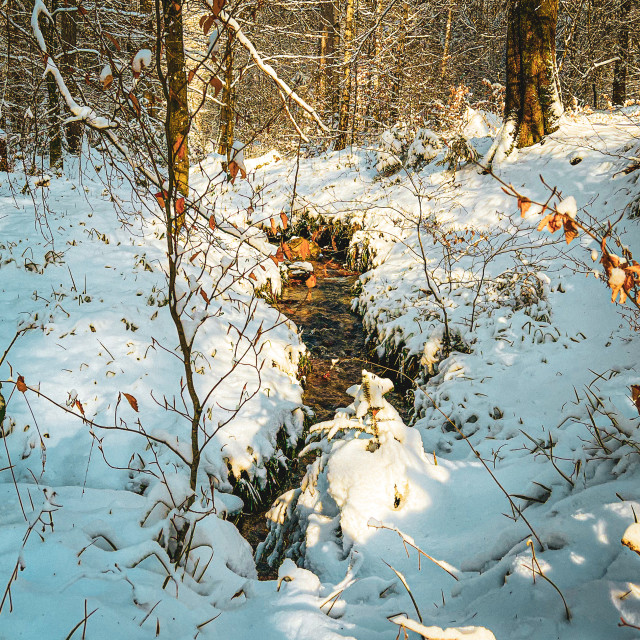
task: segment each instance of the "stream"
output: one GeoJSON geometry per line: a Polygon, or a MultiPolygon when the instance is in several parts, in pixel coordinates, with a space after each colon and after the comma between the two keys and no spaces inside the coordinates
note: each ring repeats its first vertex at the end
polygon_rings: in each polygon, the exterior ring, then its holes
{"type": "MultiPolygon", "coordinates": [[[[311,369],[306,378],[303,402],[315,412],[314,423],[333,419],[336,408],[348,406],[354,399],[346,393],[346,389],[360,382],[362,369],[368,369],[384,377],[386,369],[368,361],[364,333],[360,317],[351,311],[352,290],[358,276],[333,260],[322,260],[314,263],[317,285],[310,290],[303,282],[291,282],[285,288],[278,307],[302,330],[302,338],[309,351],[311,369]]],[[[267,536],[266,514],[269,509],[269,505],[261,511],[241,515],[237,523],[240,532],[249,542],[254,550],[267,536]]],[[[310,460],[302,460],[293,468],[281,493],[298,486],[310,460]]],[[[406,403],[401,394],[394,390],[386,396],[406,421],[408,417],[406,403]]],[[[277,568],[272,568],[262,561],[257,566],[260,579],[277,579],[277,568]]]]}

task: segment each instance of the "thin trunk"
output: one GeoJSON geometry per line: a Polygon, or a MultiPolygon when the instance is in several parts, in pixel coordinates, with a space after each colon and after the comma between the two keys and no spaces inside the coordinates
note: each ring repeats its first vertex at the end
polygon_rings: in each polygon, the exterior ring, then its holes
{"type": "Polygon", "coordinates": [[[218,153],[227,156],[227,164],[231,159],[231,154],[234,137],[235,111],[234,105],[235,101],[235,91],[233,85],[233,54],[231,41],[228,41],[225,55],[225,82],[223,88],[222,100],[223,104],[220,113],[220,121],[218,141],[218,153]]]}
{"type": "Polygon", "coordinates": [[[169,145],[170,174],[177,190],[184,195],[188,195],[189,183],[188,137],[189,129],[189,114],[187,96],[187,81],[183,37],[183,27],[182,4],[181,0],[163,0],[163,6],[165,22],[165,39],[167,70],[167,77],[169,97],[167,104],[167,134],[169,145]]]}
{"type": "MultiPolygon", "coordinates": [[[[77,63],[77,54],[75,51],[77,44],[77,26],[74,13],[65,11],[61,15],[61,36],[64,48],[64,54],[62,58],[62,73],[68,77],[72,77],[75,71],[77,63]]],[[[79,121],[66,124],[65,129],[66,139],[69,151],[75,155],[80,155],[82,147],[83,124],[79,121]]]]}
{"type": "Polygon", "coordinates": [[[408,28],[409,12],[409,7],[408,2],[403,2],[402,9],[402,13],[399,25],[398,38],[395,49],[395,65],[394,74],[391,92],[391,101],[390,118],[391,124],[395,124],[400,120],[401,112],[401,96],[404,83],[405,72],[404,71],[406,42],[408,28]]]}
{"type": "Polygon", "coordinates": [[[320,59],[320,83],[319,94],[322,100],[333,109],[335,97],[334,78],[334,68],[333,70],[336,43],[335,14],[335,8],[332,0],[327,0],[321,4],[321,34],[319,55],[320,59]]]}
{"type": "Polygon", "coordinates": [[[441,80],[444,80],[446,74],[447,64],[450,53],[449,54],[451,40],[453,17],[453,8],[449,6],[446,25],[445,30],[445,35],[443,53],[441,67],[441,80]]]}
{"type": "MultiPolygon", "coordinates": [[[[61,169],[63,165],[62,142],[62,134],[60,122],[60,110],[59,95],[55,79],[53,74],[48,74],[46,81],[48,100],[49,144],[49,164],[51,169],[61,169]]],[[[53,12],[58,8],[58,4],[57,0],[52,0],[51,5],[51,11],[54,17],[53,24],[46,18],[43,30],[48,52],[55,53],[55,38],[56,16],[53,12]]]]}
{"type": "Polygon", "coordinates": [[[616,46],[616,54],[618,58],[615,62],[612,92],[612,101],[614,105],[624,105],[626,98],[626,92],[627,72],[629,56],[629,15],[631,7],[631,0],[621,0],[618,13],[617,41],[616,46]]]}
{"type": "Polygon", "coordinates": [[[373,99],[375,102],[373,109],[373,116],[379,122],[382,118],[381,109],[382,101],[380,93],[381,89],[382,50],[382,0],[375,0],[375,11],[376,27],[374,37],[374,62],[373,85],[373,99]]]}
{"type": "Polygon", "coordinates": [[[343,61],[343,74],[341,92],[339,118],[339,136],[336,143],[335,150],[341,150],[346,147],[348,136],[351,96],[352,68],[352,52],[351,48],[354,36],[354,22],[355,0],[346,0],[344,33],[343,44],[344,48],[343,61]]]}

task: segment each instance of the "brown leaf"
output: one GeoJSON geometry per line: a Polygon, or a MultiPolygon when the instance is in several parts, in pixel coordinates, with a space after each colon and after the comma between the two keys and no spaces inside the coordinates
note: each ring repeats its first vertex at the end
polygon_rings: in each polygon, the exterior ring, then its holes
{"type": "Polygon", "coordinates": [[[249,274],[249,278],[255,281],[257,281],[257,279],[256,275],[252,272],[249,274]]]}
{"type": "Polygon", "coordinates": [[[82,405],[78,399],[76,398],[74,405],[80,412],[83,415],[81,416],[85,416],[85,412],[82,405]]]}
{"type": "Polygon", "coordinates": [[[180,215],[184,213],[185,209],[185,197],[181,197],[176,200],[175,205],[175,211],[177,215],[180,215]]]}
{"type": "Polygon", "coordinates": [[[217,17],[223,8],[225,4],[225,0],[213,0],[211,4],[212,11],[214,16],[217,17]]]}
{"type": "Polygon", "coordinates": [[[271,254],[269,257],[274,263],[277,266],[279,263],[280,262],[275,254],[271,254]]]}
{"type": "Polygon", "coordinates": [[[158,202],[161,208],[165,208],[166,205],[165,200],[167,193],[163,191],[155,194],[154,195],[154,196],[158,202]]]}
{"type": "Polygon", "coordinates": [[[209,219],[209,227],[212,231],[216,229],[216,225],[215,216],[213,215],[211,215],[209,219]]]}
{"type": "Polygon", "coordinates": [[[286,230],[288,226],[288,219],[287,215],[283,212],[281,212],[280,215],[281,220],[283,229],[286,230]]]}
{"type": "Polygon", "coordinates": [[[222,89],[223,87],[223,83],[215,76],[214,76],[210,79],[209,83],[214,89],[214,96],[217,97],[219,93],[222,89]]]}
{"type": "Polygon", "coordinates": [[[564,221],[563,223],[566,242],[568,245],[573,240],[578,237],[578,228],[574,222],[569,216],[565,215],[564,221]]]}
{"type": "Polygon", "coordinates": [[[317,278],[313,273],[305,282],[306,286],[310,289],[316,286],[317,282],[317,278]]]}
{"type": "Polygon", "coordinates": [[[282,247],[279,247],[275,255],[279,263],[284,261],[284,255],[282,247]]]}
{"type": "Polygon", "coordinates": [[[137,98],[133,93],[133,92],[128,93],[128,97],[138,117],[141,115],[141,108],[139,102],[137,98]]]}
{"type": "Polygon", "coordinates": [[[278,231],[278,230],[274,217],[270,218],[270,223],[272,234],[276,235],[278,231]]]}
{"type": "Polygon", "coordinates": [[[103,90],[107,90],[112,85],[113,81],[113,76],[110,74],[103,78],[102,82],[102,86],[103,90]]]}
{"type": "Polygon", "coordinates": [[[188,77],[188,84],[190,84],[194,78],[196,74],[196,73],[195,69],[191,69],[189,72],[188,77]]]}
{"type": "Polygon", "coordinates": [[[209,298],[205,291],[201,288],[200,289],[200,294],[203,298],[208,305],[209,303],[209,298]]]}
{"type": "Polygon", "coordinates": [[[173,146],[173,151],[175,155],[174,160],[180,162],[185,160],[186,156],[186,145],[184,137],[182,134],[177,134],[173,146]]]}
{"type": "Polygon", "coordinates": [[[27,390],[27,385],[25,384],[24,377],[20,375],[18,378],[16,385],[17,389],[24,394],[27,390]]]}
{"type": "Polygon", "coordinates": [[[104,32],[104,34],[109,41],[113,44],[117,51],[121,51],[121,49],[119,44],[117,40],[110,34],[106,32],[104,32]]]}
{"type": "Polygon", "coordinates": [[[291,249],[287,243],[283,243],[282,248],[282,250],[287,258],[287,259],[291,260],[292,258],[292,253],[291,249]]]}
{"type": "Polygon", "coordinates": [[[518,208],[520,209],[521,213],[521,217],[524,218],[527,212],[531,205],[531,200],[525,197],[520,198],[519,196],[518,201],[518,208]]]}
{"type": "Polygon", "coordinates": [[[88,13],[86,9],[80,4],[79,4],[77,8],[77,9],[80,14],[80,15],[84,17],[88,15],[88,13]]]}
{"type": "Polygon", "coordinates": [[[305,239],[302,239],[302,243],[301,241],[298,248],[301,260],[307,260],[311,255],[309,242],[305,239]]]}
{"type": "Polygon", "coordinates": [[[640,413],[640,384],[633,384],[635,385],[631,385],[632,401],[635,405],[639,413],[640,413]]]}
{"type": "Polygon", "coordinates": [[[130,394],[123,392],[122,393],[122,394],[126,399],[131,407],[135,412],[139,411],[138,407],[138,403],[136,398],[130,394]]]}
{"type": "Polygon", "coordinates": [[[202,26],[204,35],[206,36],[211,28],[215,20],[215,16],[211,15],[209,15],[204,21],[202,26]]]}
{"type": "Polygon", "coordinates": [[[229,164],[228,166],[228,170],[230,177],[231,175],[231,179],[232,185],[235,181],[235,177],[236,178],[239,170],[239,166],[236,162],[232,160],[229,164]]]}

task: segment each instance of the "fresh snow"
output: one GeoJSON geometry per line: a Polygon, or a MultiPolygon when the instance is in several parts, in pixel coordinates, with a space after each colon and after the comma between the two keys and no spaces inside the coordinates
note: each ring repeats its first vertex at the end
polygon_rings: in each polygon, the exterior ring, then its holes
{"type": "MultiPolygon", "coordinates": [[[[420,144],[431,149],[412,170],[380,163],[385,153],[401,166],[415,137],[396,131],[367,148],[287,160],[273,154],[243,161],[252,184],[239,180],[207,196],[217,224],[236,230],[236,236],[218,229],[211,251],[212,273],[187,270],[183,287],[212,289],[213,278],[226,278],[230,286],[204,317],[193,310],[203,389],[232,364],[236,337],[227,327],[242,320],[255,286],[277,294],[282,284],[278,267],[268,259],[252,281],[242,276],[274,249],[256,226],[289,211],[295,181],[297,209],[357,227],[349,249],[353,262],[365,266],[352,302],[379,357],[417,379],[410,425],[385,398],[393,383],[366,371],[349,391],[354,403],[337,411],[335,419],[310,426],[304,453],[316,455],[301,484],[277,499],[269,514],[270,535],[259,551],[278,568],[278,581],[258,581],[250,548],[231,523],[211,514],[196,528],[203,575],[199,582],[169,564],[161,541],[171,516],[164,491],[184,500],[189,494],[180,458],[157,447],[158,462],[143,437],[106,431],[100,449],[77,411],[76,399],[93,422],[110,424],[121,392],[134,395],[139,414],[122,399],[116,414],[131,425],[138,419],[159,440],[188,444],[185,426],[153,400],[179,396],[180,373],[171,351],[176,343],[165,300],[164,249],[157,220],[121,181],[112,194],[126,213],[118,218],[102,179],[114,170],[94,155],[92,174],[77,180],[77,167],[39,187],[19,174],[0,174],[0,285],[4,307],[0,336],[3,353],[19,328],[34,326],[16,341],[1,368],[2,380],[23,380],[79,415],[75,418],[30,393],[23,397],[9,381],[1,389],[8,402],[0,459],[0,573],[7,583],[16,568],[9,604],[0,616],[0,634],[12,638],[65,637],[88,612],[87,637],[166,638],[247,637],[375,640],[402,635],[455,639],[632,638],[638,634],[618,621],[640,626],[639,529],[638,413],[629,388],[640,383],[640,339],[600,278],[599,245],[582,236],[567,246],[562,237],[537,230],[542,211],[533,205],[524,217],[496,179],[467,164],[453,174],[443,162],[446,148],[423,132],[420,144]],[[167,485],[149,483],[145,468],[156,463],[168,474],[167,485]],[[453,353],[442,359],[445,310],[453,343],[453,353]],[[102,454],[113,467],[126,467],[134,455],[137,472],[109,469],[102,454]]],[[[537,176],[559,191],[554,203],[572,218],[617,219],[638,194],[637,173],[621,174],[640,144],[639,110],[630,107],[625,113],[564,114],[560,129],[541,144],[493,160],[497,176],[532,200],[546,201],[550,193],[537,176]]],[[[215,501],[220,517],[242,508],[234,479],[243,473],[260,488],[271,460],[279,459],[278,432],[294,443],[302,432],[304,406],[296,371],[305,351],[295,326],[258,298],[250,327],[273,327],[263,339],[261,389],[207,447],[202,473],[216,479],[215,501]]],[[[222,420],[245,383],[259,388],[254,368],[242,367],[219,389],[211,421],[222,420]]],[[[193,189],[202,194],[223,160],[213,155],[193,172],[193,189]]],[[[624,215],[620,227],[631,250],[640,251],[639,219],[624,215]]],[[[480,158],[493,144],[479,125],[465,133],[480,158]]]]}

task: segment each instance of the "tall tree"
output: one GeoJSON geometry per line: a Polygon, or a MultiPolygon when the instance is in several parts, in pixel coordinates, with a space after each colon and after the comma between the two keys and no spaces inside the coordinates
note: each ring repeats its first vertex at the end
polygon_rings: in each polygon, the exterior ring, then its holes
{"type": "Polygon", "coordinates": [[[354,26],[355,0],[346,0],[344,29],[343,32],[343,45],[344,49],[343,56],[342,82],[340,98],[339,123],[339,135],[336,142],[335,149],[342,150],[346,147],[348,136],[349,121],[351,102],[352,62],[352,44],[354,37],[354,26]]]}
{"type": "MultiPolygon", "coordinates": [[[[63,52],[61,70],[66,76],[71,77],[75,74],[77,62],[77,25],[74,11],[63,11],[60,18],[60,34],[63,46],[63,52]]],[[[65,124],[65,134],[68,148],[71,153],[77,155],[81,154],[83,126],[80,120],[65,124]]]]}
{"type": "Polygon", "coordinates": [[[616,54],[617,58],[614,64],[614,69],[612,93],[612,101],[614,105],[624,105],[626,98],[627,72],[629,57],[629,17],[631,6],[631,0],[620,0],[618,14],[618,18],[616,40],[616,54]]]}
{"type": "Polygon", "coordinates": [[[558,0],[509,0],[507,26],[505,119],[501,134],[496,139],[486,159],[487,162],[507,155],[514,147],[521,148],[530,146],[538,142],[546,135],[556,130],[563,109],[559,94],[555,45],[558,8],[558,0]]]}
{"type": "Polygon", "coordinates": [[[167,73],[167,104],[165,128],[170,153],[169,164],[169,175],[178,191],[184,195],[188,195],[189,189],[189,174],[188,137],[190,122],[187,93],[187,80],[183,33],[183,16],[182,12],[183,4],[182,0],[162,0],[165,24],[165,38],[167,73]]]}
{"type": "MultiPolygon", "coordinates": [[[[48,95],[49,135],[49,163],[51,168],[62,168],[63,164],[62,141],[62,131],[60,122],[61,110],[58,89],[56,85],[56,80],[52,74],[48,74],[46,82],[48,95]]],[[[46,43],[49,51],[55,51],[56,20],[58,4],[58,0],[52,0],[51,5],[51,10],[52,20],[47,19],[43,28],[46,43]]]]}

